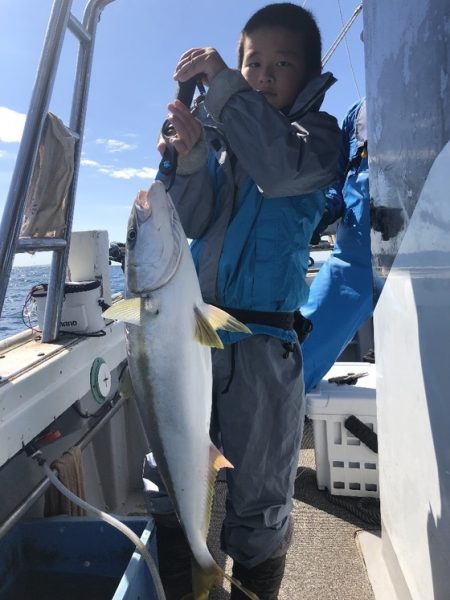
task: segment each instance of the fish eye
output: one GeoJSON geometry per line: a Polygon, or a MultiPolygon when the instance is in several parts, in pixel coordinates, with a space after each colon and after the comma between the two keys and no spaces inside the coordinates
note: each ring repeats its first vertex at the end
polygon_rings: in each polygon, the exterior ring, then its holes
{"type": "Polygon", "coordinates": [[[127,233],[127,242],[130,247],[134,247],[137,237],[137,233],[136,229],[132,228],[130,228],[127,233]]]}

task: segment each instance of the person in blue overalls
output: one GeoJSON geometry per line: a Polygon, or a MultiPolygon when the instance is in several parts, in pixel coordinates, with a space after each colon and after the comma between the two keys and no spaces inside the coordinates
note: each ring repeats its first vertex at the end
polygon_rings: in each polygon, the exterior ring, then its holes
{"type": "Polygon", "coordinates": [[[370,238],[370,210],[366,118],[366,101],[362,100],[352,106],[342,123],[342,142],[339,159],[337,182],[327,191],[327,207],[318,229],[323,231],[329,223],[339,217],[342,208],[342,219],[337,228],[335,245],[331,256],[324,264],[312,283],[308,301],[302,308],[302,314],[313,322],[312,332],[303,344],[305,391],[309,392],[323,377],[358,330],[373,313],[373,281],[370,238]]]}
{"type": "MultiPolygon", "coordinates": [[[[234,560],[233,575],[262,600],[276,600],[284,571],[286,553],[293,533],[290,516],[304,416],[304,399],[301,352],[295,328],[297,310],[306,301],[309,289],[304,279],[308,264],[310,238],[321,217],[325,203],[324,190],[334,181],[341,134],[335,118],[319,110],[327,89],[336,81],[331,73],[321,74],[321,35],[311,13],[292,3],[268,4],[252,16],[241,33],[237,70],[229,68],[213,48],[193,48],[182,56],[175,70],[175,80],[186,81],[199,74],[209,87],[203,103],[194,116],[179,100],[169,104],[170,119],[177,133],[170,141],[179,152],[176,176],[170,191],[187,236],[193,240],[192,251],[204,300],[221,307],[248,325],[253,334],[220,334],[226,349],[213,351],[213,401],[212,436],[235,469],[227,469],[228,495],[222,534],[222,548],[234,560]]],[[[171,508],[161,490],[150,458],[145,471],[149,508],[160,524],[164,520],[168,534],[171,508]]],[[[232,600],[244,597],[233,587],[232,600]]],[[[164,183],[169,179],[162,172],[158,176],[164,183]]],[[[166,146],[162,140],[158,147],[162,153],[166,146]]],[[[177,578],[173,571],[166,581],[177,578]]]]}

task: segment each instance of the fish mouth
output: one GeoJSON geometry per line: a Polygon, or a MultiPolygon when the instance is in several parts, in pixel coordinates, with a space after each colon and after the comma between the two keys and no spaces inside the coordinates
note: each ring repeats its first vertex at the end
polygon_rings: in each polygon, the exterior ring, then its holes
{"type": "Polygon", "coordinates": [[[135,200],[134,207],[135,214],[139,224],[143,223],[149,219],[152,213],[152,206],[150,200],[148,191],[140,190],[135,200]]]}

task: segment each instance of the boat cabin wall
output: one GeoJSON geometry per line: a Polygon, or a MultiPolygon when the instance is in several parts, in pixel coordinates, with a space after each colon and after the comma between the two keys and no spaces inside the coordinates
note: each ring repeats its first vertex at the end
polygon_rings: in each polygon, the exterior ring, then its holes
{"type": "Polygon", "coordinates": [[[372,234],[372,249],[382,291],[374,313],[375,349],[377,360],[377,398],[383,551],[400,599],[424,600],[449,598],[450,586],[450,455],[448,448],[450,425],[450,371],[448,365],[450,341],[450,204],[447,199],[450,186],[450,85],[449,81],[450,49],[448,0],[390,2],[386,0],[364,4],[364,37],[366,65],[369,165],[370,188],[378,230],[372,234]]]}
{"type": "Polygon", "coordinates": [[[370,186],[370,193],[374,208],[372,222],[377,230],[372,232],[372,251],[378,274],[385,277],[398,251],[427,176],[434,161],[450,138],[449,27],[448,0],[404,0],[397,2],[382,1],[364,3],[364,47],[365,53],[370,186]]]}

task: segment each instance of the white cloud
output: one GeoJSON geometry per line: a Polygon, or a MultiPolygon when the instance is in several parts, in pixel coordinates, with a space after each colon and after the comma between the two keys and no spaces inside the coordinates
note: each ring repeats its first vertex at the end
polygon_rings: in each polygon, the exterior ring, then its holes
{"type": "Polygon", "coordinates": [[[111,170],[109,174],[111,177],[121,179],[130,179],[134,178],[147,179],[154,179],[158,171],[156,168],[145,167],[140,169],[132,168],[127,168],[111,170]]]}
{"type": "Polygon", "coordinates": [[[96,167],[100,166],[100,162],[99,164],[97,161],[86,159],[81,159],[80,164],[83,166],[96,167]]]}
{"type": "Polygon", "coordinates": [[[96,144],[100,144],[105,146],[107,152],[112,153],[135,149],[138,146],[131,144],[129,144],[120,140],[112,139],[107,139],[99,138],[96,140],[96,144]]]}
{"type": "Polygon", "coordinates": [[[26,114],[20,113],[3,106],[0,106],[0,141],[8,143],[20,142],[22,135],[26,117],[26,114]]]}
{"type": "Polygon", "coordinates": [[[5,158],[9,155],[8,154],[6,151],[2,150],[0,150],[0,159],[5,158]]]}
{"type": "Polygon", "coordinates": [[[124,179],[129,180],[134,178],[145,179],[154,179],[159,169],[149,167],[137,168],[127,167],[129,168],[118,168],[114,166],[101,164],[95,160],[85,159],[81,159],[81,165],[84,166],[94,168],[96,169],[98,173],[117,179],[124,179]]]}

